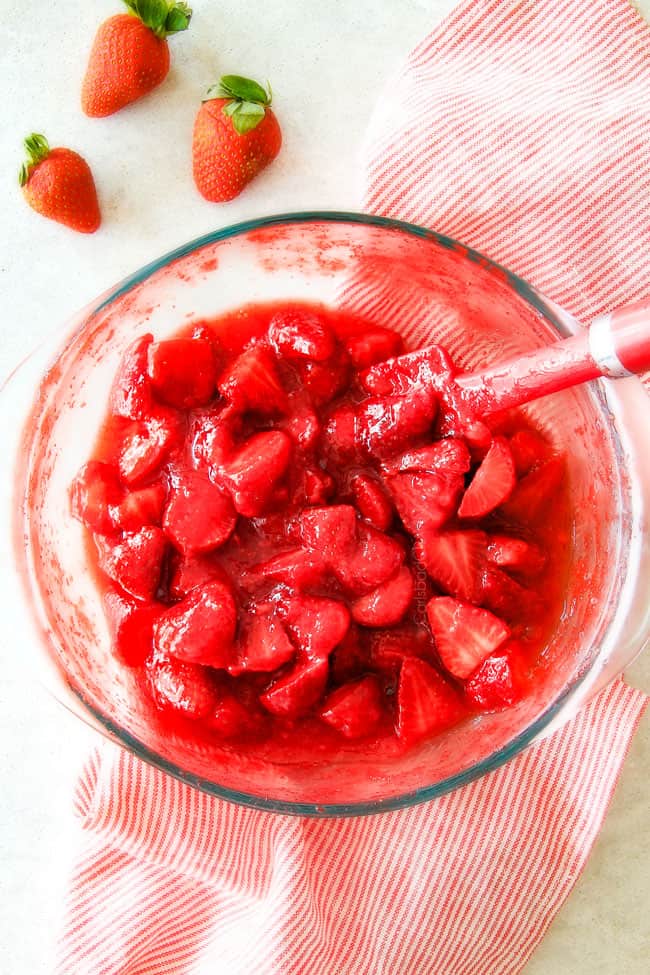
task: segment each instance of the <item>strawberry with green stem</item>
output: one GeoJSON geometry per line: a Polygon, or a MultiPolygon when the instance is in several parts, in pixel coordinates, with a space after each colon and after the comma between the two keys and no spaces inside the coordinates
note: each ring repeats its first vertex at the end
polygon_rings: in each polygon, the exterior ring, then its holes
{"type": "Polygon", "coordinates": [[[47,140],[42,134],[33,133],[23,141],[27,157],[20,170],[19,181],[26,201],[38,213],[82,233],[94,233],[100,225],[101,218],[94,180],[89,166],[79,154],[70,149],[59,147],[51,149],[47,140]]]}
{"type": "Polygon", "coordinates": [[[147,94],[163,82],[169,72],[170,58],[167,36],[187,29],[193,13],[186,3],[175,0],[123,0],[130,13],[112,16],[99,27],[90,54],[81,94],[82,109],[89,117],[102,117],[110,115],[147,94]]]}
{"type": "Polygon", "coordinates": [[[235,198],[254,177],[275,159],[281,149],[282,137],[279,123],[271,108],[272,95],[270,85],[265,89],[255,81],[235,75],[222,76],[219,84],[211,87],[196,117],[193,138],[193,173],[196,186],[204,198],[212,202],[225,202],[235,198]]]}

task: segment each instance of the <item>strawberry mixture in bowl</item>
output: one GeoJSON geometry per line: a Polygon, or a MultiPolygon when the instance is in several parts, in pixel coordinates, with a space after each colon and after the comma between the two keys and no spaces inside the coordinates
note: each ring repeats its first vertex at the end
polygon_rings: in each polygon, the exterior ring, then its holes
{"type": "Polygon", "coordinates": [[[460,408],[449,393],[452,376],[550,341],[573,326],[519,279],[448,239],[394,222],[353,216],[301,215],[232,228],[195,243],[133,277],[79,320],[42,381],[21,441],[18,477],[21,581],[62,696],[85,718],[147,760],[217,795],[279,811],[338,815],[392,808],[444,792],[504,761],[573,710],[638,650],[647,627],[645,603],[636,593],[645,566],[639,500],[629,488],[636,457],[607,414],[633,409],[637,380],[619,402],[599,384],[556,394],[525,408],[482,417],[460,408]]]}

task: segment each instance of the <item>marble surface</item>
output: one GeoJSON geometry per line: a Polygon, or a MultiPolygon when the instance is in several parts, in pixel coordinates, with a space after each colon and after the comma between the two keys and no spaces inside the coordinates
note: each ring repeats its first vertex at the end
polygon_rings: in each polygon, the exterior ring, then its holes
{"type": "MultiPolygon", "coordinates": [[[[172,39],[173,69],[163,89],[149,99],[107,120],[87,120],[78,109],[78,91],[88,48],[98,22],[118,9],[115,0],[55,4],[41,0],[24,5],[1,3],[4,46],[0,75],[4,117],[0,132],[0,156],[3,187],[0,199],[0,376],[4,376],[35,344],[80,307],[130,271],[192,237],[239,220],[261,214],[309,208],[358,208],[357,149],[380,86],[416,42],[454,6],[454,0],[282,0],[265,5],[244,0],[195,0],[191,32],[172,39]],[[208,84],[227,71],[271,79],[286,141],[279,160],[238,201],[218,207],[205,203],[194,190],[189,173],[191,129],[195,104],[208,84]],[[96,173],[105,221],[95,237],[78,236],[37,216],[25,206],[13,177],[21,161],[20,140],[30,131],[43,131],[54,144],[66,144],[83,152],[96,173]]],[[[3,626],[0,639],[0,971],[44,975],[52,971],[52,942],[65,886],[73,824],[71,798],[75,776],[96,737],[23,677],[24,647],[15,645],[10,626],[3,626]]],[[[587,867],[569,899],[526,968],[525,975],[611,975],[645,975],[650,955],[650,855],[649,814],[650,723],[645,719],[635,739],[608,816],[587,867]]],[[[650,654],[630,667],[629,682],[650,692],[650,654]]],[[[636,4],[650,18],[650,0],[636,4]]]]}

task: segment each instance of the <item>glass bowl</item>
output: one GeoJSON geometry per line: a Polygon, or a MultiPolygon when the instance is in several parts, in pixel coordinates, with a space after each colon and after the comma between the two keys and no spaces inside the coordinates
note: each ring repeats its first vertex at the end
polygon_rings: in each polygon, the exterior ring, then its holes
{"type": "Polygon", "coordinates": [[[7,569],[2,606],[18,644],[29,647],[37,675],[68,708],[130,751],[193,786],[232,801],[282,813],[323,816],[375,813],[431,799],[490,771],[572,716],[585,701],[626,667],[646,643],[650,627],[648,526],[650,465],[645,391],[637,378],[600,382],[552,395],[528,408],[558,450],[566,453],[575,513],[572,556],[562,617],[543,652],[548,664],[530,696],[511,710],[480,715],[399,758],[369,748],[361,753],[348,749],[310,761],[267,761],[253,750],[245,755],[221,743],[196,744],[181,732],[163,733],[153,712],[134,691],[133,675],[112,658],[101,601],[88,570],[83,528],[69,515],[68,486],[79,467],[87,460],[104,413],[111,381],[125,347],[145,331],[162,339],[195,319],[216,316],[246,303],[289,298],[363,310],[367,317],[401,330],[409,348],[433,341],[445,345],[462,368],[474,369],[580,331],[578,323],[513,274],[457,242],[426,229],[378,217],[328,212],[282,215],[236,225],[193,241],[137,272],[87,308],[17,368],[4,387],[2,449],[10,476],[3,479],[4,524],[12,527],[2,540],[7,569]]]}

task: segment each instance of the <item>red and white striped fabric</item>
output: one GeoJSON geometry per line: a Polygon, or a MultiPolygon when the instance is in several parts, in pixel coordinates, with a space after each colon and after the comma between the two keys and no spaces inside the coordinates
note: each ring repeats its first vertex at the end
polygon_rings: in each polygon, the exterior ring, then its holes
{"type": "MultiPolygon", "coordinates": [[[[600,827],[646,698],[619,680],[605,690],[566,727],[486,777],[436,801],[407,810],[365,818],[321,821],[280,816],[240,808],[196,792],[108,744],[92,756],[79,783],[75,805],[83,832],[61,939],[58,975],[356,975],[514,975],[520,971],[578,877],[600,827]]],[[[650,148],[646,137],[650,124],[650,32],[625,0],[544,0],[467,0],[414,52],[380,100],[368,141],[366,208],[432,226],[473,245],[514,269],[583,319],[647,293],[650,240],[650,148]]]]}

